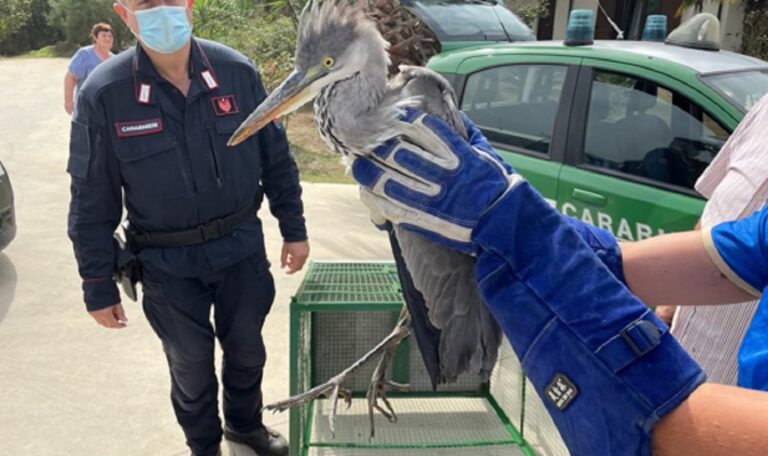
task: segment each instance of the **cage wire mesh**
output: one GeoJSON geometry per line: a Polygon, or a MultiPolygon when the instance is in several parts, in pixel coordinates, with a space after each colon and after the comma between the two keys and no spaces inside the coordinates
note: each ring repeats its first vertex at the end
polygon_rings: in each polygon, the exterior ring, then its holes
{"type": "Polygon", "coordinates": [[[547,411],[540,397],[527,379],[526,381],[524,407],[524,425],[522,430],[522,434],[524,438],[537,454],[544,456],[569,456],[569,453],[551,417],[547,411]]]}
{"type": "MultiPolygon", "coordinates": [[[[434,395],[414,337],[408,338],[388,373],[395,381],[409,382],[413,390],[390,399],[399,419],[396,424],[389,423],[378,411],[374,416],[377,437],[369,441],[369,425],[366,401],[359,397],[367,391],[376,359],[355,374],[346,385],[357,394],[349,411],[340,403],[336,424],[336,437],[331,436],[328,420],[331,401],[321,399],[291,411],[291,455],[332,456],[426,456],[438,453],[442,456],[465,455],[471,452],[473,456],[532,455],[569,455],[542,402],[525,378],[517,358],[508,343],[504,341],[489,386],[474,376],[463,375],[456,383],[440,386],[438,395],[434,395]]],[[[312,262],[291,306],[292,335],[291,393],[296,394],[328,380],[367,352],[392,331],[403,303],[395,265],[390,262],[312,262]]]]}
{"type": "Polygon", "coordinates": [[[523,431],[524,378],[522,374],[522,370],[519,362],[509,343],[504,339],[499,350],[498,359],[491,376],[490,388],[490,392],[516,429],[523,431]]]}
{"type": "MultiPolygon", "coordinates": [[[[389,334],[394,327],[399,312],[383,311],[373,311],[367,312],[352,311],[348,312],[318,312],[313,315],[313,326],[315,330],[313,334],[313,348],[314,370],[313,381],[315,385],[326,381],[348,367],[351,363],[360,358],[389,334]]],[[[363,368],[354,373],[344,385],[356,393],[362,393],[366,392],[370,383],[372,370],[363,368]]],[[[387,379],[392,377],[392,366],[389,367],[387,379]]]]}

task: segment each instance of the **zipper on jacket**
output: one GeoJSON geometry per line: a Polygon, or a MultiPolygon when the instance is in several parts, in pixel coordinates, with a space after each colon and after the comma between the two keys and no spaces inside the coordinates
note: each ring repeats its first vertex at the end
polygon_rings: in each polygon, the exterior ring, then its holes
{"type": "Polygon", "coordinates": [[[209,137],[210,151],[213,162],[214,169],[214,173],[216,180],[218,188],[222,188],[222,180],[221,180],[219,164],[217,159],[215,145],[210,132],[209,133],[209,137]]]}

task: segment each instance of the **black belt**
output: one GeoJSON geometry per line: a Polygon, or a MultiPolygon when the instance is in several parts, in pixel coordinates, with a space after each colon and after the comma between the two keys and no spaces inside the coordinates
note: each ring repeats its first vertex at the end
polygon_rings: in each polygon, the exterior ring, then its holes
{"type": "Polygon", "coordinates": [[[236,213],[199,226],[193,229],[175,232],[161,233],[141,233],[132,228],[126,231],[126,235],[131,248],[138,249],[153,247],[178,247],[195,245],[222,238],[230,234],[242,224],[256,214],[256,208],[254,204],[236,213]]]}

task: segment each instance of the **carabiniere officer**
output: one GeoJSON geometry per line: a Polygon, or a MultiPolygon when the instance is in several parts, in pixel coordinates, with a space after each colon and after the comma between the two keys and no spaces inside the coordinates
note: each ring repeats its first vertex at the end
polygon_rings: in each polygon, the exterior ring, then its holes
{"type": "Polygon", "coordinates": [[[277,218],[284,241],[281,262],[290,274],[301,269],[309,253],[298,173],[283,130],[274,124],[236,148],[226,147],[227,140],[241,122],[266,96],[257,69],[246,57],[220,44],[191,37],[193,0],[121,0],[113,7],[138,39],[137,46],[105,62],[87,80],[80,92],[72,125],[68,170],[72,179],[68,230],[82,277],[86,308],[97,322],[108,328],[124,328],[126,320],[113,274],[117,252],[112,235],[120,224],[124,201],[130,226],[125,230],[129,247],[136,252],[143,269],[143,308],[149,322],[161,341],[170,367],[172,405],[194,456],[219,455],[222,433],[229,440],[250,446],[259,455],[287,455],[286,439],[263,425],[261,384],[266,355],[260,331],[276,294],[265,251],[261,222],[256,214],[266,194],[272,214],[277,218]],[[214,347],[216,337],[224,350],[222,371],[224,430],[218,414],[218,383],[214,368],[214,347]],[[210,317],[211,304],[214,309],[213,323],[210,317]]]}

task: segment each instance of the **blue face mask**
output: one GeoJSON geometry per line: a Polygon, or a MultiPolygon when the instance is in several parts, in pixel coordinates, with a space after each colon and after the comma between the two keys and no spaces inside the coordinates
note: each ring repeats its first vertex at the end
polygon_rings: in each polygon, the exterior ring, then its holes
{"type": "Polygon", "coordinates": [[[186,6],[167,6],[163,5],[152,8],[135,12],[125,9],[135,16],[139,27],[139,34],[134,33],[142,42],[145,46],[159,53],[169,54],[177,51],[186,45],[191,38],[192,28],[186,14],[186,6]]]}

